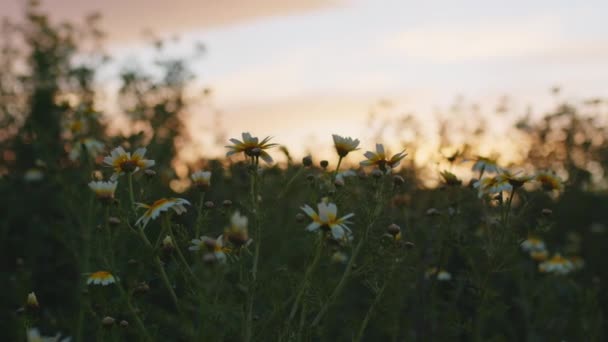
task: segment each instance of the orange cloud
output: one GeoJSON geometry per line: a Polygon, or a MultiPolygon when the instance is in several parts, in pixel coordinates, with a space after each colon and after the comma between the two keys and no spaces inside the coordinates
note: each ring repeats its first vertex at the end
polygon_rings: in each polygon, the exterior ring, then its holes
{"type": "MultiPolygon", "coordinates": [[[[157,33],[166,33],[173,34],[193,29],[210,28],[233,25],[249,21],[270,17],[301,13],[329,7],[336,5],[339,0],[206,0],[127,0],[84,1],[80,0],[43,0],[41,6],[51,17],[61,20],[78,20],[91,13],[98,12],[102,14],[103,18],[102,26],[108,34],[110,40],[123,42],[139,38],[145,29],[157,33]]],[[[23,11],[23,2],[16,0],[0,2],[0,11],[3,17],[16,18],[20,17],[23,11]]]]}

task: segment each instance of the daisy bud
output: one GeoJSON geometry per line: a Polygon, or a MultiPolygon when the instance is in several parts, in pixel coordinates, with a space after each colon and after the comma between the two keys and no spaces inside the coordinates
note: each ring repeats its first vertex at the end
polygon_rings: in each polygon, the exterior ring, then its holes
{"type": "Polygon", "coordinates": [[[331,257],[331,261],[334,263],[339,263],[343,264],[344,263],[348,260],[348,256],[345,253],[341,252],[334,252],[331,257]]]}
{"type": "Polygon", "coordinates": [[[303,222],[305,220],[306,216],[304,214],[300,213],[297,213],[295,217],[297,222],[303,222]]]}
{"type": "Polygon", "coordinates": [[[410,241],[406,241],[404,244],[406,248],[411,249],[415,247],[415,244],[414,243],[410,241]]]}
{"type": "Polygon", "coordinates": [[[134,291],[137,293],[147,293],[150,289],[149,285],[145,282],[141,282],[135,287],[134,291]]]}
{"type": "Polygon", "coordinates": [[[102,325],[107,328],[111,327],[115,322],[115,320],[114,318],[109,316],[105,316],[101,321],[102,325]]]}
{"type": "Polygon", "coordinates": [[[224,200],[222,204],[224,208],[228,208],[232,206],[232,201],[230,200],[224,200]]]}
{"type": "Polygon", "coordinates": [[[133,259],[129,259],[127,263],[132,266],[137,264],[138,262],[137,260],[133,259]]]}
{"type": "Polygon", "coordinates": [[[312,158],[309,154],[308,156],[305,156],[302,160],[302,164],[306,167],[311,167],[313,164],[312,158]]]}
{"type": "Polygon", "coordinates": [[[308,174],[306,178],[310,183],[314,182],[315,178],[314,175],[310,174],[309,175],[308,174]]]}
{"type": "Polygon", "coordinates": [[[336,177],[335,182],[334,180],[334,184],[338,187],[343,187],[345,184],[343,177],[336,177]]]}
{"type": "Polygon", "coordinates": [[[394,237],[401,232],[401,228],[396,224],[393,223],[387,227],[387,232],[393,236],[394,237]]]}
{"type": "Polygon", "coordinates": [[[109,217],[108,219],[108,223],[113,226],[116,226],[120,224],[121,222],[119,218],[115,217],[109,217]]]}
{"type": "Polygon", "coordinates": [[[393,182],[395,186],[400,186],[404,184],[405,182],[402,176],[398,175],[395,175],[393,178],[393,182]]]}
{"type": "Polygon", "coordinates": [[[434,208],[430,208],[426,211],[426,215],[429,216],[436,216],[440,215],[440,213],[438,209],[434,208]]]}
{"type": "Polygon", "coordinates": [[[146,169],[144,172],[144,173],[147,177],[152,178],[157,175],[155,171],[150,169],[146,169]]]}
{"type": "Polygon", "coordinates": [[[121,320],[120,322],[120,326],[124,328],[127,328],[129,325],[128,321],[124,320],[121,320]]]}
{"type": "Polygon", "coordinates": [[[173,251],[175,247],[172,240],[171,236],[167,235],[162,241],[162,247],[163,251],[168,253],[173,251]]]}
{"type": "Polygon", "coordinates": [[[547,216],[547,217],[552,215],[552,210],[547,208],[543,208],[541,212],[543,216],[547,216]]]}
{"type": "Polygon", "coordinates": [[[35,292],[32,292],[28,294],[26,302],[26,307],[31,310],[34,310],[39,308],[39,305],[35,292]]]}
{"type": "Polygon", "coordinates": [[[320,166],[324,169],[326,169],[328,167],[329,163],[327,160],[323,160],[320,162],[320,166]]]}
{"type": "Polygon", "coordinates": [[[206,201],[204,204],[204,206],[208,209],[213,209],[214,207],[215,206],[213,201],[206,201]]]}
{"type": "Polygon", "coordinates": [[[373,175],[371,176],[377,179],[381,178],[383,174],[383,172],[378,169],[374,169],[371,174],[373,175]]]}

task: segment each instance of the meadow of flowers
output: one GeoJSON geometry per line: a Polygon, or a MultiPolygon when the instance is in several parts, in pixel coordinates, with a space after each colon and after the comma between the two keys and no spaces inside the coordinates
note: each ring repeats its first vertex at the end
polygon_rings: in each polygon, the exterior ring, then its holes
{"type": "Polygon", "coordinates": [[[605,188],[608,159],[606,130],[571,106],[561,105],[537,125],[518,123],[536,145],[521,164],[503,165],[493,156],[481,156],[466,150],[444,157],[445,169],[419,168],[408,161],[416,147],[388,151],[388,141],[365,141],[336,134],[326,139],[334,143],[334,159],[320,160],[314,154],[280,165],[273,160],[287,151],[282,142],[248,132],[225,141],[226,158],[189,165],[184,187],[171,186],[177,178],[173,166],[179,152],[183,91],[187,76],[178,72],[181,61],[168,62],[167,77],[157,82],[129,73],[121,90],[132,122],[147,123],[147,134],[110,135],[103,114],[96,110],[91,67],[73,64],[74,32],[50,24],[33,7],[26,31],[16,30],[11,34],[25,34],[30,44],[24,53],[31,69],[25,78],[5,64],[2,82],[2,129],[0,250],[2,255],[0,333],[3,341],[417,341],[598,341],[606,339],[604,310],[608,301],[603,285],[608,279],[601,253],[607,241],[608,201],[605,188]],[[429,187],[422,183],[423,173],[432,173],[438,184],[429,187]],[[466,177],[454,170],[466,168],[466,177]]]}

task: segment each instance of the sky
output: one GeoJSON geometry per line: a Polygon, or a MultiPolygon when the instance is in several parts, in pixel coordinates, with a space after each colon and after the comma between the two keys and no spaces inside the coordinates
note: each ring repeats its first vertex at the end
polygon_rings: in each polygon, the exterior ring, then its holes
{"type": "MultiPolygon", "coordinates": [[[[608,26],[604,23],[608,5],[607,1],[499,1],[463,0],[446,1],[336,0],[156,0],[107,1],[49,0],[41,2],[56,18],[77,18],[96,9],[103,15],[103,26],[108,33],[108,50],[114,58],[112,66],[100,79],[110,85],[123,65],[150,62],[151,50],[142,32],[151,31],[162,37],[181,36],[180,41],[171,45],[171,54],[188,54],[195,41],[204,43],[207,53],[193,65],[200,85],[213,88],[213,106],[221,111],[223,126],[230,137],[247,130],[258,136],[271,135],[297,153],[329,149],[332,133],[362,137],[365,150],[373,146],[368,118],[372,110],[378,117],[398,117],[413,112],[429,135],[433,136],[438,114],[456,121],[470,119],[467,113],[450,113],[446,110],[458,98],[477,103],[488,120],[498,122],[493,127],[506,134],[507,121],[493,113],[500,99],[508,95],[514,116],[523,114],[530,105],[538,116],[555,101],[549,91],[552,86],[561,86],[565,98],[608,97],[608,26]]],[[[210,113],[193,108],[191,128],[209,127],[210,113]]],[[[0,12],[13,16],[19,13],[19,0],[5,0],[0,3],[0,12]]],[[[216,153],[205,136],[198,138],[210,154],[216,153]]]]}

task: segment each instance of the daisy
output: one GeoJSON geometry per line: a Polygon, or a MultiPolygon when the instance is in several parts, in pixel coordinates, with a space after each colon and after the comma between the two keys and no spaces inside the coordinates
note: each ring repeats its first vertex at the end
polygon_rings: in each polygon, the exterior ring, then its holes
{"type": "Polygon", "coordinates": [[[159,216],[161,212],[165,212],[172,208],[178,215],[186,212],[185,205],[190,205],[190,202],[184,199],[180,198],[162,198],[149,205],[142,203],[135,203],[139,208],[143,208],[147,209],[143,215],[136,221],[136,225],[143,222],[143,227],[145,227],[151,219],[155,219],[159,216]]]}
{"type": "Polygon", "coordinates": [[[61,334],[57,334],[53,337],[45,337],[41,335],[39,330],[36,328],[29,328],[27,331],[27,342],[70,342],[72,338],[68,337],[60,339],[61,334]]]}
{"type": "Polygon", "coordinates": [[[388,173],[390,172],[390,170],[398,166],[403,158],[407,155],[404,150],[394,155],[388,160],[384,148],[382,144],[376,144],[376,152],[367,151],[364,155],[367,159],[359,163],[363,166],[378,165],[379,169],[388,173]]]}
{"type": "Polygon", "coordinates": [[[39,303],[36,296],[35,292],[32,292],[28,294],[26,302],[26,306],[29,308],[33,308],[35,309],[39,307],[39,303]]]}
{"type": "Polygon", "coordinates": [[[559,253],[556,254],[550,259],[539,264],[539,270],[544,273],[552,273],[560,275],[564,275],[574,270],[574,264],[567,258],[562,257],[559,253]]]}
{"type": "Polygon", "coordinates": [[[535,250],[529,252],[530,257],[535,261],[539,262],[544,261],[548,258],[549,254],[547,250],[535,250]]]}
{"type": "Polygon", "coordinates": [[[246,156],[251,157],[260,157],[267,163],[272,163],[273,161],[272,157],[264,150],[268,149],[277,145],[273,143],[269,145],[268,141],[272,138],[271,137],[267,137],[260,142],[257,137],[252,137],[250,133],[244,132],[242,136],[243,141],[233,138],[229,140],[234,144],[226,147],[231,151],[227,152],[226,156],[230,156],[237,153],[244,152],[246,156]]]}
{"type": "Polygon", "coordinates": [[[239,247],[246,244],[250,241],[248,233],[248,217],[240,215],[241,214],[237,211],[231,216],[231,222],[230,226],[225,229],[223,236],[231,243],[237,247],[239,247]]]}
{"type": "Polygon", "coordinates": [[[500,168],[497,164],[496,160],[491,159],[489,158],[478,156],[472,168],[472,171],[476,171],[480,172],[480,177],[485,172],[489,172],[494,173],[498,172],[500,168]]]}
{"type": "Polygon", "coordinates": [[[70,160],[74,161],[79,160],[84,149],[91,158],[95,158],[103,151],[105,147],[103,143],[97,140],[90,138],[86,138],[80,140],[73,146],[71,152],[70,150],[69,156],[70,160]]]}
{"type": "Polygon", "coordinates": [[[521,243],[521,247],[523,251],[527,252],[544,251],[546,248],[545,242],[540,239],[535,237],[529,237],[521,243]]]}
{"type": "Polygon", "coordinates": [[[212,173],[209,171],[204,171],[200,170],[191,174],[191,178],[194,183],[195,186],[202,190],[204,190],[208,189],[210,185],[210,181],[212,173]]]}
{"type": "Polygon", "coordinates": [[[41,181],[44,177],[44,173],[41,169],[37,168],[29,168],[25,173],[23,177],[25,181],[29,183],[41,181]]]}
{"type": "Polygon", "coordinates": [[[425,274],[426,278],[430,278],[434,276],[435,276],[437,280],[442,281],[447,281],[451,280],[451,274],[447,271],[443,269],[439,269],[436,267],[432,267],[427,270],[425,274]]]}
{"type": "Polygon", "coordinates": [[[334,143],[334,146],[340,158],[345,157],[350,151],[358,150],[359,140],[357,139],[353,139],[350,137],[344,137],[334,134],[332,135],[334,143]]]}
{"type": "Polygon", "coordinates": [[[99,285],[106,286],[112,284],[116,282],[116,278],[109,272],[105,271],[98,271],[94,273],[93,273],[88,277],[87,282],[88,285],[99,285]]]}
{"type": "Polygon", "coordinates": [[[561,192],[563,189],[563,181],[556,175],[553,172],[546,171],[537,173],[534,179],[540,183],[544,191],[551,191],[555,190],[561,192]]]}
{"type": "Polygon", "coordinates": [[[478,189],[478,195],[480,198],[487,194],[492,194],[499,193],[503,191],[511,191],[513,188],[511,184],[507,180],[496,177],[486,177],[474,183],[474,187],[478,189]]]}
{"type": "Polygon", "coordinates": [[[146,148],[138,148],[131,156],[131,153],[127,152],[121,147],[117,147],[112,151],[110,155],[104,158],[104,163],[108,166],[113,167],[114,173],[110,179],[115,180],[121,175],[128,173],[134,173],[141,169],[146,169],[155,165],[155,160],[147,160],[143,158],[146,152],[146,148]]]}
{"type": "Polygon", "coordinates": [[[200,239],[194,239],[190,242],[193,244],[189,248],[189,250],[194,252],[202,250],[209,251],[214,257],[218,261],[223,264],[226,260],[226,254],[231,250],[224,246],[224,240],[221,234],[217,239],[215,239],[205,236],[201,236],[200,239]]]}
{"type": "Polygon", "coordinates": [[[337,208],[336,204],[327,202],[329,201],[324,200],[318,204],[318,215],[310,206],[306,205],[300,208],[314,221],[306,227],[306,231],[315,231],[320,228],[325,231],[330,231],[333,239],[340,241],[352,235],[350,228],[346,225],[350,223],[348,219],[354,216],[354,213],[350,213],[340,218],[337,217],[337,208]]]}
{"type": "Polygon", "coordinates": [[[117,181],[91,181],[88,185],[91,190],[93,190],[99,200],[106,202],[111,201],[114,197],[117,186],[117,181]]]}
{"type": "Polygon", "coordinates": [[[520,175],[520,172],[512,173],[507,170],[502,169],[498,171],[497,178],[501,181],[506,181],[514,188],[520,188],[526,183],[533,179],[533,176],[524,175],[520,175]]]}

